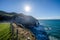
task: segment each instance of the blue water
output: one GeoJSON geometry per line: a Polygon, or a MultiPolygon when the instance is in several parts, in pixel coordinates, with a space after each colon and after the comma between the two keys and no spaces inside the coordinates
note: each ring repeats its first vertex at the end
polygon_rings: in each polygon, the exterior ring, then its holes
{"type": "Polygon", "coordinates": [[[53,36],[54,37],[58,39],[56,40],[60,40],[60,20],[39,20],[40,25],[43,25],[46,31],[49,36],[53,36]]]}

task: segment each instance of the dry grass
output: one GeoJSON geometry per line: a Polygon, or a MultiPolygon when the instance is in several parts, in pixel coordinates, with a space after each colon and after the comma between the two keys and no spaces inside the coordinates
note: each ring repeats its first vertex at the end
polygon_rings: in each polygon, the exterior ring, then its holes
{"type": "Polygon", "coordinates": [[[36,40],[35,37],[31,31],[25,28],[23,28],[20,26],[18,26],[14,23],[12,24],[14,28],[14,32],[16,32],[17,29],[18,31],[18,39],[21,40],[27,40],[28,36],[30,39],[31,40],[36,40]]]}

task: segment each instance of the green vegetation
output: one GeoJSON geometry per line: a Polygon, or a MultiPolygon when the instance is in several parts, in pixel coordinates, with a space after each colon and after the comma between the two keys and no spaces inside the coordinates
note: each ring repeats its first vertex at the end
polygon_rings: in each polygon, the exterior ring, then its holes
{"type": "Polygon", "coordinates": [[[35,37],[33,37],[34,35],[27,29],[22,28],[17,26],[17,25],[14,24],[13,26],[14,28],[13,32],[14,31],[13,35],[12,32],[10,28],[12,27],[9,22],[8,24],[7,22],[5,23],[0,23],[0,40],[12,40],[10,39],[14,40],[12,39],[16,40],[18,37],[18,40],[24,40],[28,38],[29,37],[32,39],[30,40],[35,40],[35,37]],[[18,30],[18,34],[16,29],[17,27],[18,30]],[[32,37],[32,35],[33,35],[33,36],[32,37]],[[15,27],[16,26],[16,28],[15,27]]]}
{"type": "Polygon", "coordinates": [[[2,16],[13,17],[15,15],[5,14],[0,14],[2,16]]]}
{"type": "Polygon", "coordinates": [[[0,23],[0,40],[10,40],[11,33],[10,32],[10,23],[0,23]]]}

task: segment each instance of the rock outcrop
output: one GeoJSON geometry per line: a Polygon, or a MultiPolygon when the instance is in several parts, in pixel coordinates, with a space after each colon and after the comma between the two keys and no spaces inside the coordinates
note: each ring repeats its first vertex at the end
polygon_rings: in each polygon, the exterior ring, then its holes
{"type": "Polygon", "coordinates": [[[16,16],[14,21],[12,21],[18,25],[20,25],[20,24],[24,26],[24,28],[27,28],[28,29],[33,33],[37,40],[49,40],[47,33],[45,31],[43,26],[41,24],[40,26],[38,20],[31,16],[29,16],[22,14],[20,14],[16,16]]]}

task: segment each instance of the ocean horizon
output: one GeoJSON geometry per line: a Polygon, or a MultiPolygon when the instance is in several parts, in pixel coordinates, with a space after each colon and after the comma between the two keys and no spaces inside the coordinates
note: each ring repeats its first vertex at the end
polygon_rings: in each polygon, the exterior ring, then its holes
{"type": "Polygon", "coordinates": [[[49,36],[50,40],[60,40],[60,35],[59,37],[60,33],[60,20],[58,19],[54,19],[50,20],[52,19],[48,20],[44,19],[46,20],[39,20],[40,25],[44,26],[44,28],[49,36]]]}

